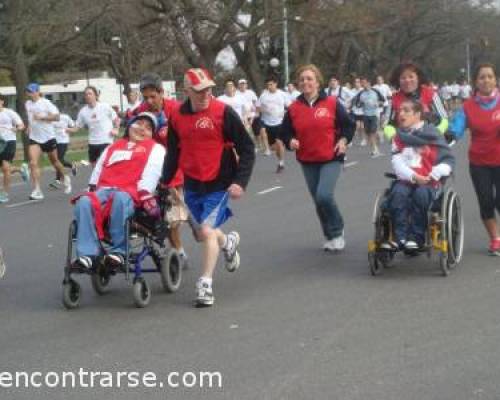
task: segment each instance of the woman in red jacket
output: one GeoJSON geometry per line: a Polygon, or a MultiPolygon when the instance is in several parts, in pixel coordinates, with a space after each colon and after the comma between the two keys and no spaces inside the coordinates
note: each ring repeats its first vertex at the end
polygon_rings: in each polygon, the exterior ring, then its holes
{"type": "Polygon", "coordinates": [[[490,64],[481,64],[476,69],[474,76],[476,94],[464,102],[463,107],[456,112],[452,118],[449,130],[453,137],[459,139],[463,137],[467,128],[471,131],[469,151],[470,173],[477,196],[480,209],[480,214],[490,239],[489,251],[490,255],[500,256],[500,235],[495,214],[495,209],[500,214],[500,97],[497,87],[497,77],[494,65],[490,64]]]}
{"type": "Polygon", "coordinates": [[[321,72],[315,65],[310,64],[299,68],[297,72],[297,80],[302,94],[289,107],[284,119],[282,130],[282,138],[288,149],[296,151],[296,156],[302,168],[310,194],[313,198],[326,241],[323,246],[323,250],[343,250],[345,246],[343,218],[334,200],[334,190],[342,168],[347,145],[352,139],[355,128],[355,123],[335,96],[329,96],[321,90],[323,79],[321,72]]]}
{"type": "Polygon", "coordinates": [[[448,126],[447,112],[439,96],[431,86],[422,70],[416,64],[409,62],[400,64],[393,72],[390,83],[398,91],[392,95],[391,110],[389,118],[389,123],[384,129],[385,136],[390,139],[396,134],[396,130],[399,111],[401,104],[406,100],[415,100],[422,104],[424,111],[424,119],[428,122],[436,126],[441,133],[445,133],[448,126]]]}

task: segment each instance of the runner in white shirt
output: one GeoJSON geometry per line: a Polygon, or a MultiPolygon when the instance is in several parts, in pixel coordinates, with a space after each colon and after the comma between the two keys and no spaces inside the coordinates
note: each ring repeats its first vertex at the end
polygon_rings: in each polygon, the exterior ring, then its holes
{"type": "Polygon", "coordinates": [[[450,85],[450,89],[452,101],[452,106],[453,110],[457,108],[459,104],[460,97],[460,85],[456,82],[458,81],[452,81],[454,82],[450,85]]]}
{"type": "Polygon", "coordinates": [[[384,135],[383,130],[389,119],[390,104],[392,96],[392,91],[390,87],[385,82],[383,77],[380,74],[376,79],[376,83],[373,87],[383,96],[385,100],[383,105],[380,109],[379,118],[379,129],[378,131],[380,144],[384,142],[384,135]]]}
{"type": "Polygon", "coordinates": [[[329,96],[335,96],[343,106],[347,109],[350,107],[350,101],[353,97],[350,90],[346,87],[341,86],[340,81],[333,75],[329,80],[328,87],[323,90],[329,96]]]}
{"type": "Polygon", "coordinates": [[[119,114],[120,118],[126,119],[126,116],[131,114],[135,108],[137,108],[142,102],[140,98],[139,92],[135,89],[131,89],[128,93],[125,94],[127,98],[128,103],[126,108],[125,111],[119,114]]]}
{"type": "Polygon", "coordinates": [[[439,94],[447,110],[450,110],[451,102],[451,88],[447,81],[445,81],[441,87],[439,91],[439,94]]]}
{"type": "Polygon", "coordinates": [[[0,164],[3,174],[3,190],[0,194],[0,203],[5,203],[9,201],[10,182],[12,172],[19,172],[23,178],[24,181],[27,181],[29,177],[28,169],[27,165],[23,163],[21,167],[12,167],[11,164],[15,157],[16,151],[16,132],[24,129],[24,125],[19,115],[14,111],[3,106],[7,103],[7,98],[0,94],[0,164]]]}
{"type": "Polygon", "coordinates": [[[291,104],[301,93],[297,90],[294,84],[295,83],[288,83],[287,85],[286,92],[285,92],[288,98],[288,102],[291,104]]]}
{"type": "MultiPolygon", "coordinates": [[[[362,107],[359,107],[353,104],[351,106],[351,112],[356,122],[356,126],[355,137],[361,138],[360,142],[359,142],[361,146],[367,146],[367,141],[365,137],[363,119],[364,121],[364,116],[362,107]]],[[[354,86],[351,91],[352,95],[352,98],[354,98],[363,90],[360,78],[356,78],[354,82],[354,86]]]]}
{"type": "MultiPolygon", "coordinates": [[[[75,162],[71,163],[65,160],[65,155],[67,151],[70,141],[69,132],[68,128],[73,128],[75,125],[75,123],[69,115],[65,114],[60,114],[60,118],[59,121],[54,122],[55,134],[56,132],[57,150],[58,158],[64,167],[71,169],[73,176],[76,176],[77,170],[75,162]]],[[[56,170],[56,180],[48,185],[55,189],[60,188],[62,184],[61,177],[56,170]]]]}
{"type": "Polygon", "coordinates": [[[275,77],[271,77],[266,80],[266,89],[261,95],[257,103],[257,110],[260,115],[261,121],[267,134],[269,144],[276,154],[278,160],[277,173],[281,173],[284,168],[284,146],[280,138],[281,125],[285,114],[285,110],[290,103],[286,95],[282,90],[278,89],[278,82],[275,77]]]}
{"type": "Polygon", "coordinates": [[[460,97],[462,101],[463,102],[468,99],[472,96],[472,88],[468,82],[465,79],[460,87],[460,97]]]}
{"type": "Polygon", "coordinates": [[[53,123],[59,120],[59,111],[53,103],[41,96],[40,87],[37,83],[30,83],[26,88],[26,92],[29,99],[26,103],[26,108],[29,124],[28,128],[29,136],[29,152],[31,175],[33,190],[30,196],[30,200],[42,200],[44,197],[40,187],[40,176],[39,159],[42,152],[47,153],[50,162],[62,178],[64,186],[64,194],[71,194],[71,181],[69,176],[64,173],[64,168],[57,156],[57,145],[53,123]]]}
{"type": "Polygon", "coordinates": [[[247,101],[243,96],[239,94],[236,88],[235,81],[231,79],[227,79],[224,84],[224,94],[218,97],[218,101],[219,100],[232,107],[235,112],[237,113],[244,124],[247,129],[248,127],[248,115],[250,112],[250,108],[247,101]]]}
{"type": "Polygon", "coordinates": [[[248,120],[247,125],[251,127],[251,131],[253,132],[255,143],[256,141],[255,151],[257,152],[259,147],[263,151],[266,156],[271,154],[268,143],[267,139],[267,135],[265,131],[261,126],[260,119],[257,115],[256,110],[256,106],[258,99],[256,93],[252,90],[248,88],[248,82],[244,79],[240,79],[238,82],[238,94],[242,96],[245,100],[245,105],[247,110],[249,110],[248,115],[248,120]]]}
{"type": "Polygon", "coordinates": [[[85,102],[88,104],[82,108],[79,113],[77,118],[76,125],[76,129],[87,128],[89,132],[89,140],[88,155],[90,163],[94,166],[97,160],[107,146],[113,142],[114,137],[118,136],[119,132],[120,120],[117,114],[109,104],[98,102],[98,90],[94,87],[90,86],[85,89],[84,94],[85,102]]]}

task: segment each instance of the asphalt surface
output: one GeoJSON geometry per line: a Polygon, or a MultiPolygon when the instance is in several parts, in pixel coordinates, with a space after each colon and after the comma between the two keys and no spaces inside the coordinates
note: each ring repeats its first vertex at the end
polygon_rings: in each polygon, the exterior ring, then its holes
{"type": "MultiPolygon", "coordinates": [[[[335,193],[345,219],[347,248],[341,254],[323,253],[321,231],[299,167],[289,153],[284,174],[275,175],[275,160],[259,155],[254,176],[244,199],[233,204],[236,216],[226,227],[240,230],[242,266],[234,275],[219,267],[214,284],[216,303],[212,309],[196,309],[192,307],[201,251],[185,228],[184,235],[191,265],[178,292],[171,295],[163,293],[158,275],[146,276],[154,289],[150,307],[138,310],[133,306],[131,288],[121,275],[113,280],[111,293],[101,297],[93,293],[88,277],[77,277],[83,288],[82,304],[79,310],[67,311],[61,305],[61,286],[66,247],[66,234],[72,211],[65,194],[46,190],[45,202],[16,205],[27,200],[29,189],[21,184],[14,187],[9,207],[0,206],[0,242],[6,255],[9,270],[0,284],[0,371],[56,372],[85,370],[154,372],[165,387],[113,388],[0,388],[0,399],[223,399],[240,400],[255,399],[424,400],[500,399],[500,259],[486,256],[487,238],[479,219],[479,212],[468,174],[465,148],[463,144],[455,149],[458,167],[454,185],[463,199],[466,229],[465,252],[462,264],[447,278],[441,276],[437,258],[397,259],[396,266],[377,278],[370,275],[367,260],[367,241],[372,235],[371,216],[375,193],[389,184],[382,174],[390,168],[389,157],[370,160],[366,148],[351,147],[348,164],[335,193]],[[168,388],[166,376],[174,371],[198,373],[202,371],[221,372],[223,388],[168,388]]],[[[89,170],[82,170],[75,182],[75,189],[84,187],[89,170]]]]}

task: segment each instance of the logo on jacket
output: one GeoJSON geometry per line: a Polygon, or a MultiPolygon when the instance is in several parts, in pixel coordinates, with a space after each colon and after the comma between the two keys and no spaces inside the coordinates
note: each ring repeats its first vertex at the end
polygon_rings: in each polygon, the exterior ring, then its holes
{"type": "Polygon", "coordinates": [[[328,109],[326,108],[318,108],[315,112],[314,117],[317,119],[324,118],[328,118],[330,117],[330,113],[328,109]]]}
{"type": "Polygon", "coordinates": [[[202,117],[196,121],[195,127],[198,129],[212,129],[214,128],[214,124],[212,120],[208,117],[202,117]]]}

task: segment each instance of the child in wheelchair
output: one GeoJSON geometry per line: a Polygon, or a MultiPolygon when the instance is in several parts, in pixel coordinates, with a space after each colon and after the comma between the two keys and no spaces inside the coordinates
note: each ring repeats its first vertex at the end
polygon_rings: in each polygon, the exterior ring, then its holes
{"type": "Polygon", "coordinates": [[[97,258],[103,255],[102,240],[108,235],[110,245],[104,257],[104,262],[114,269],[124,265],[128,238],[126,230],[126,222],[138,210],[142,210],[148,220],[158,220],[161,216],[160,207],[154,194],[161,175],[166,148],[154,141],[152,137],[158,126],[157,119],[153,114],[144,112],[138,115],[129,122],[124,137],[107,147],[97,162],[89,183],[92,189],[74,199],[74,217],[77,225],[76,240],[76,258],[73,262],[73,266],[81,270],[91,270],[97,258]]]}
{"type": "Polygon", "coordinates": [[[390,190],[388,198],[388,205],[393,227],[394,241],[383,243],[381,248],[389,250],[397,249],[412,252],[418,251],[425,243],[426,232],[428,220],[428,212],[434,201],[438,199],[441,192],[443,179],[451,174],[454,164],[454,157],[445,139],[434,126],[424,121],[423,116],[424,110],[421,102],[410,100],[404,102],[401,106],[398,123],[399,128],[392,144],[392,165],[396,178],[390,190]]]}

